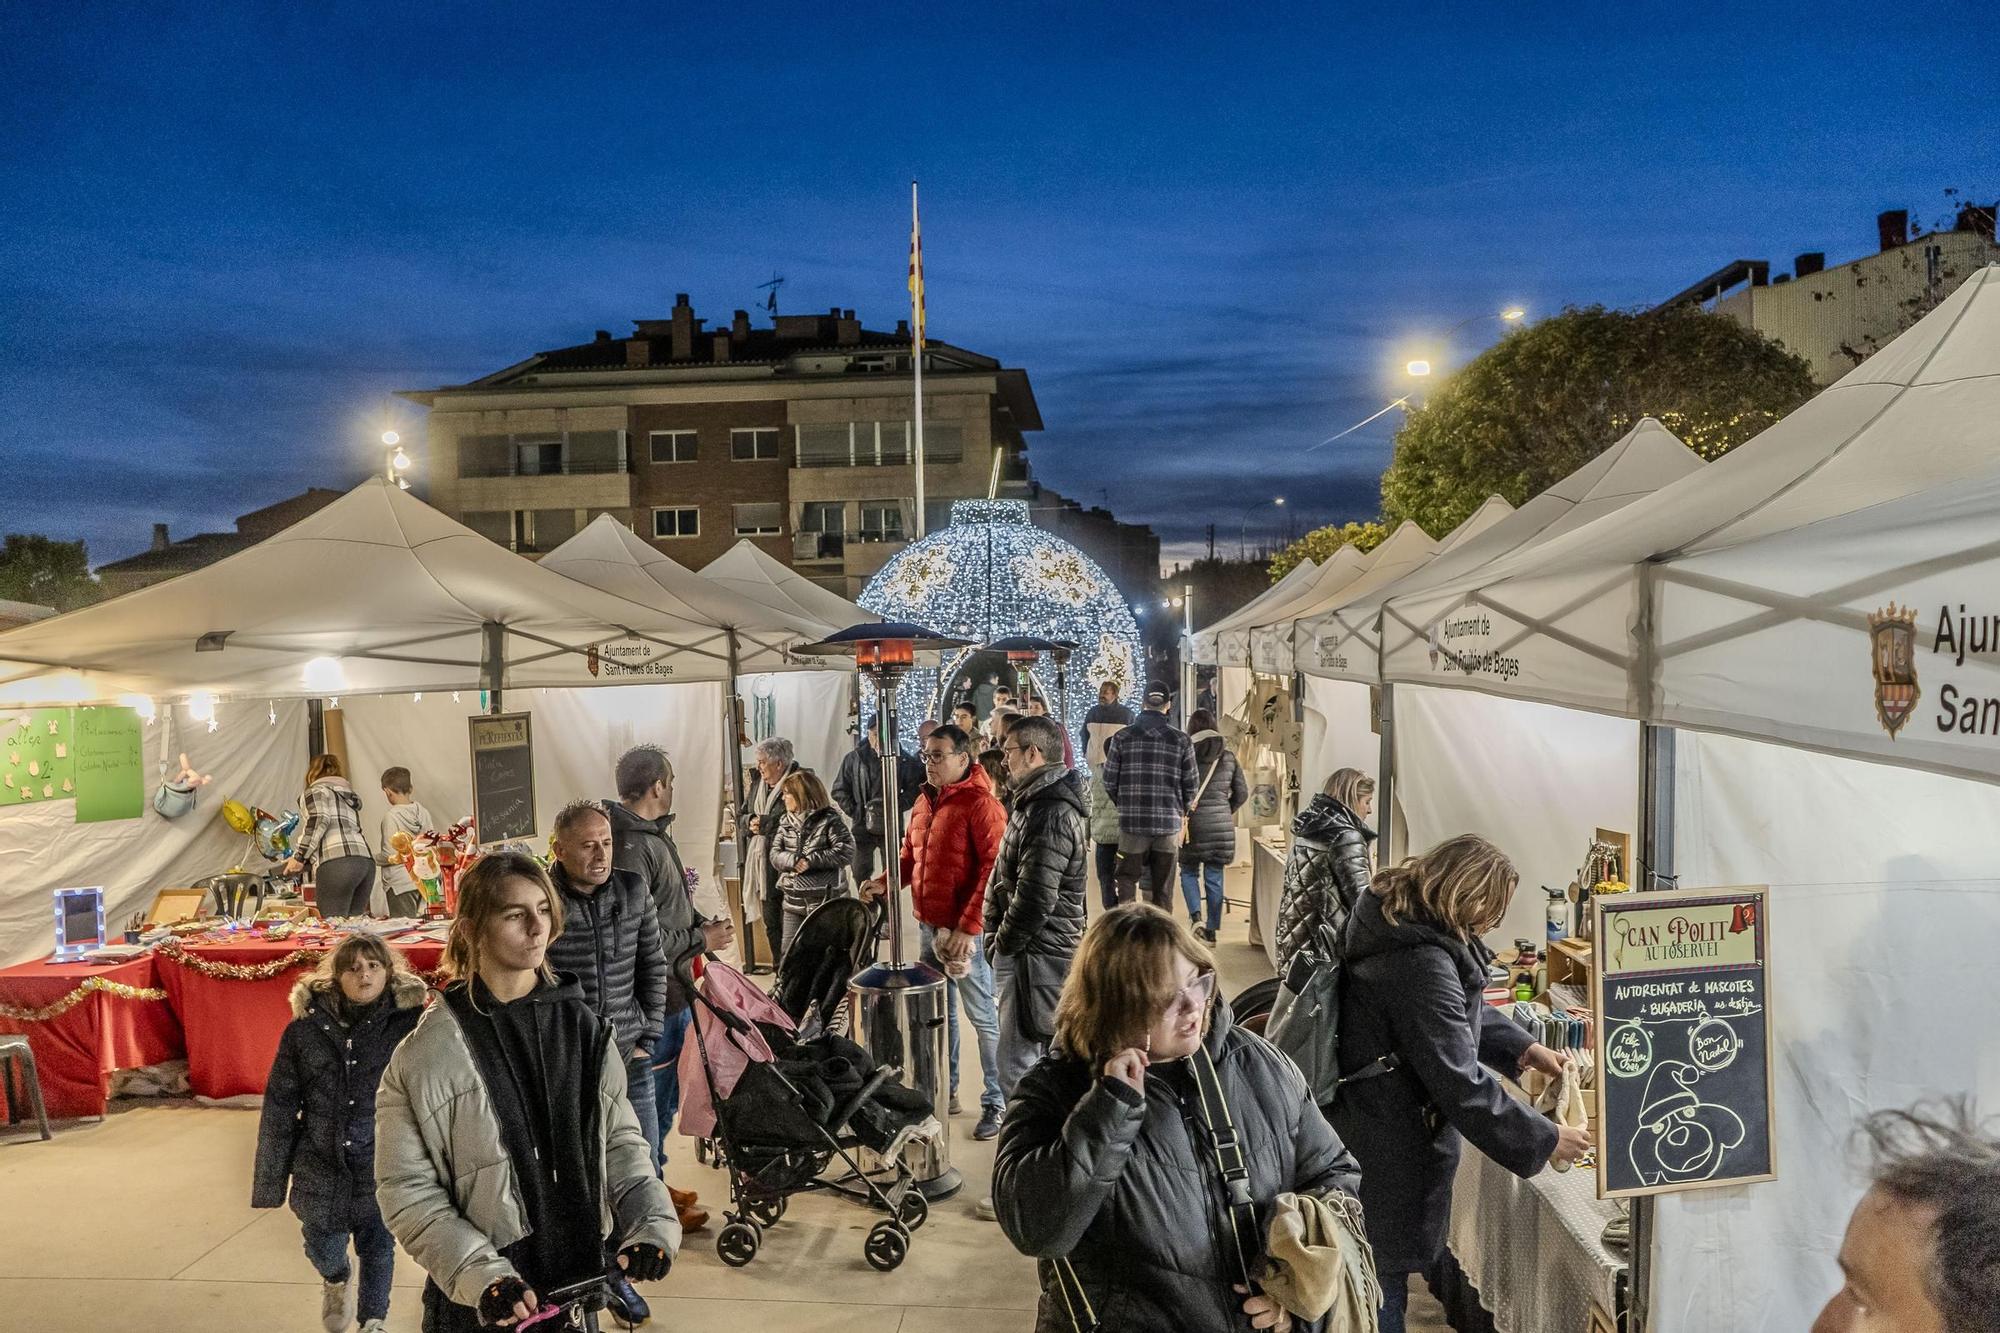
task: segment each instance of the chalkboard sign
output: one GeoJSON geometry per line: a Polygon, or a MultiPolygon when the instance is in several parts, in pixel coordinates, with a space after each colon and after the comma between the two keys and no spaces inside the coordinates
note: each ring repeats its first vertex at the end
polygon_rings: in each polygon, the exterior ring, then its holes
{"type": "Polygon", "coordinates": [[[1767,888],[1751,887],[1605,895],[1595,898],[1598,1194],[1606,1198],[1739,1184],[1775,1178],[1775,1157],[1771,1131],[1772,1070],[1767,945],[1767,888]]]}
{"type": "Polygon", "coordinates": [[[530,715],[523,713],[473,717],[469,719],[475,835],[482,845],[529,837],[536,832],[535,800],[530,715]]]}

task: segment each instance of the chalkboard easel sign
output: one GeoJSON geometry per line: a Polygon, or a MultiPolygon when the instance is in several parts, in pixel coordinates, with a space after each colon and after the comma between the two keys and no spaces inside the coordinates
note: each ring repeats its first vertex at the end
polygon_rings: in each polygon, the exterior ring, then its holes
{"type": "Polygon", "coordinates": [[[1771,1017],[1768,981],[1768,888],[1760,886],[1605,895],[1594,898],[1597,960],[1594,986],[1598,1111],[1598,1196],[1612,1198],[1773,1180],[1771,1017]]]}
{"type": "Polygon", "coordinates": [[[481,844],[490,844],[534,836],[536,826],[531,719],[527,713],[476,716],[469,719],[475,835],[481,844]]]}

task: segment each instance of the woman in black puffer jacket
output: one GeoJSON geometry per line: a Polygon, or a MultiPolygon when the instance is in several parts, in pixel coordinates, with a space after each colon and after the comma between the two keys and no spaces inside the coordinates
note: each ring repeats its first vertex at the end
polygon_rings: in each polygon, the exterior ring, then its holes
{"type": "Polygon", "coordinates": [[[1236,858],[1235,812],[1248,801],[1248,785],[1237,758],[1217,730],[1212,713],[1197,709],[1188,719],[1198,777],[1197,800],[1189,815],[1189,833],[1179,852],[1181,886],[1191,925],[1205,942],[1215,944],[1224,905],[1224,868],[1236,858]],[[1204,887],[1206,900],[1205,922],[1203,918],[1204,887]]]}
{"type": "Polygon", "coordinates": [[[788,944],[807,915],[842,889],[844,871],[853,862],[855,843],[852,830],[834,806],[823,784],[812,771],[802,769],[783,779],[778,788],[786,812],[779,823],[772,847],[772,861],[779,873],[778,883],[784,899],[782,937],[788,944]]]}
{"type": "Polygon", "coordinates": [[[1331,774],[1319,796],[1294,819],[1292,841],[1284,873],[1276,924],[1277,966],[1280,976],[1303,949],[1317,946],[1322,925],[1338,942],[1354,904],[1370,889],[1372,874],[1369,847],[1377,835],[1367,823],[1377,783],[1355,768],[1342,768],[1331,774]]]}
{"type": "MultiPolygon", "coordinates": [[[[997,1148],[993,1191],[998,1222],[1016,1248],[1043,1261],[1037,1333],[1074,1333],[1055,1274],[1057,1261],[1067,1261],[1104,1333],[1186,1333],[1299,1327],[1270,1297],[1237,1290],[1222,1176],[1200,1130],[1191,1059],[1203,1050],[1214,1064],[1245,1158],[1260,1237],[1266,1235],[1277,1195],[1354,1193],[1360,1184],[1357,1166],[1312,1101],[1297,1068],[1270,1045],[1234,1026],[1227,1004],[1217,994],[1213,958],[1182,923],[1147,904],[1133,902],[1098,917],[1084,938],[1057,1012],[1054,1050],[1023,1076],[1010,1103],[997,1148]]],[[[1261,1272],[1262,1255],[1248,1256],[1250,1272],[1261,1272]]]]}
{"type": "Polygon", "coordinates": [[[374,1166],[375,1108],[379,1082],[395,1048],[415,1026],[424,1009],[428,988],[379,937],[360,935],[343,941],[311,976],[297,982],[290,996],[295,1019],[285,1030],[265,1087],[254,1170],[252,1207],[272,1209],[288,1201],[302,1224],[306,1253],[323,1280],[323,1327],[344,1331],[358,1319],[369,1333],[379,1330],[387,1314],[395,1247],[376,1203],[374,1166]],[[357,1296],[349,1254],[350,1239],[361,1269],[357,1296]]]}

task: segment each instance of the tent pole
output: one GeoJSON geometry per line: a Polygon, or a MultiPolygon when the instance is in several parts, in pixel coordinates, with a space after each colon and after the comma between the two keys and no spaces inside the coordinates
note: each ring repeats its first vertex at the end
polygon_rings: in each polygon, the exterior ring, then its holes
{"type": "MultiPolygon", "coordinates": [[[[738,681],[739,669],[739,642],[735,629],[727,629],[728,674],[725,723],[727,730],[725,743],[733,806],[737,823],[738,869],[739,885],[744,881],[744,862],[740,852],[747,842],[742,827],[745,796],[742,756],[743,719],[738,681]]],[[[747,902],[744,907],[744,930],[741,942],[742,955],[746,970],[757,966],[754,923],[749,920],[747,902]]]]}
{"type": "Polygon", "coordinates": [[[1378,726],[1380,739],[1375,816],[1378,835],[1377,846],[1381,849],[1377,860],[1384,865],[1393,865],[1400,861],[1393,851],[1393,820],[1395,805],[1395,768],[1393,686],[1385,681],[1377,689],[1378,726]]]}
{"type": "Polygon", "coordinates": [[[324,701],[317,698],[307,699],[307,756],[308,762],[325,752],[326,741],[324,701]]]}
{"type": "Polygon", "coordinates": [[[487,694],[489,715],[499,715],[502,711],[502,689],[504,681],[505,655],[505,626],[496,622],[486,622],[483,626],[483,647],[480,673],[481,687],[487,694]]]}
{"type": "MultiPolygon", "coordinates": [[[[1672,728],[1647,722],[1641,724],[1640,833],[1638,854],[1640,877],[1633,885],[1639,891],[1675,887],[1675,734],[1672,728]]],[[[1657,1197],[1648,1195],[1631,1200],[1631,1272],[1628,1327],[1634,1333],[1645,1333],[1650,1323],[1657,1197]]]]}

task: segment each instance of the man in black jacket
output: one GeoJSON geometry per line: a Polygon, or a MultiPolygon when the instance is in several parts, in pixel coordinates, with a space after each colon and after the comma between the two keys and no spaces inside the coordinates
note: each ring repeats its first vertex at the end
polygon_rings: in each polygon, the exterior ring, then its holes
{"type": "MultiPolygon", "coordinates": [[[[665,1019],[657,1040],[651,1044],[655,1106],[659,1134],[654,1143],[656,1169],[665,1165],[663,1142],[674,1121],[679,1101],[677,1066],[691,1016],[691,1000],[681,979],[694,954],[725,949],[734,942],[734,929],[728,918],[706,919],[694,905],[692,885],[672,834],[675,771],[663,748],[642,744],[621,755],[614,772],[619,800],[606,806],[614,837],[614,868],[636,874],[647,886],[656,908],[663,952],[670,969],[665,1019]]],[[[695,1208],[695,1192],[670,1191],[685,1232],[700,1229],[707,1215],[695,1208]]]]}
{"type": "Polygon", "coordinates": [[[1046,1052],[1056,1001],[1085,926],[1084,894],[1090,847],[1084,798],[1074,772],[1062,764],[1063,742],[1061,728],[1050,718],[1025,717],[1015,722],[1001,743],[1013,803],[983,907],[986,947],[993,966],[999,1025],[998,1070],[1002,1091],[1010,1097],[1017,1082],[1046,1052]]]}
{"type": "MultiPolygon", "coordinates": [[[[550,873],[564,906],[564,929],[547,947],[546,962],[558,972],[572,974],[580,984],[587,1004],[613,1031],[616,1047],[626,1062],[628,1099],[655,1158],[659,1155],[660,1130],[651,1072],[652,1050],[665,1016],[670,971],[662,947],[657,913],[649,888],[637,874],[613,867],[614,838],[609,814],[595,801],[582,800],[567,805],[555,818],[552,841],[556,862],[550,873]]],[[[621,1273],[610,1271],[613,1302],[631,1323],[649,1316],[646,1304],[621,1273]]]]}
{"type": "MultiPolygon", "coordinates": [[[[857,886],[874,877],[877,860],[886,845],[881,806],[882,757],[866,731],[859,731],[851,751],[843,758],[830,794],[835,804],[846,817],[852,829],[855,846],[852,869],[857,886]]],[[[898,812],[905,813],[910,809],[925,778],[921,761],[906,754],[898,753],[898,812]]]]}

